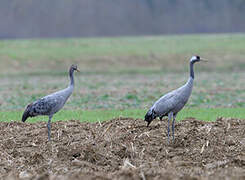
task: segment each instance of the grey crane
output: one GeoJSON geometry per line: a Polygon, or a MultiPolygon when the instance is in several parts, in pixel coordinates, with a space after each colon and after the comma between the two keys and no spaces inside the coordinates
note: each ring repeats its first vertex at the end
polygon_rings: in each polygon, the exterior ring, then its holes
{"type": "Polygon", "coordinates": [[[174,140],[174,135],[175,119],[179,111],[184,107],[188,100],[191,94],[193,86],[194,76],[194,71],[193,69],[194,63],[201,61],[207,61],[197,56],[193,56],[190,60],[190,76],[188,80],[184,85],[177,89],[170,92],[158,99],[148,111],[145,116],[145,121],[147,121],[147,127],[155,118],[159,117],[161,121],[164,116],[168,116],[168,141],[169,143],[170,126],[170,122],[172,118],[172,130],[173,142],[174,140]]]}
{"type": "Polygon", "coordinates": [[[22,122],[25,122],[28,117],[34,117],[40,115],[45,115],[49,116],[49,119],[47,124],[48,132],[48,139],[50,142],[51,124],[51,120],[54,114],[60,110],[64,105],[72,93],[74,88],[74,79],[73,75],[74,71],[79,71],[76,65],[71,65],[70,70],[69,68],[70,83],[68,87],[64,89],[51,94],[39,99],[32,103],[27,106],[23,114],[22,118],[22,122]]]}

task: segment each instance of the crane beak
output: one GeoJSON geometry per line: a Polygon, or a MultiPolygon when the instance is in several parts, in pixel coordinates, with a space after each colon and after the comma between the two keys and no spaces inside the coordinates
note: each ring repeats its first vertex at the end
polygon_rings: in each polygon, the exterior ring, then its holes
{"type": "Polygon", "coordinates": [[[77,72],[80,72],[80,70],[76,69],[77,72]]]}
{"type": "Polygon", "coordinates": [[[207,62],[209,61],[206,59],[201,58],[200,61],[207,62]]]}

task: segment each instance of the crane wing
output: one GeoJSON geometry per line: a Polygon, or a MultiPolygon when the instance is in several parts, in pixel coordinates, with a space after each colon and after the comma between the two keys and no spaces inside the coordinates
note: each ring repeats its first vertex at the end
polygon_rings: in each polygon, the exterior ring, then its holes
{"type": "Polygon", "coordinates": [[[175,106],[176,98],[176,94],[173,90],[172,92],[168,93],[160,98],[153,106],[154,110],[159,117],[167,115],[168,112],[172,110],[175,106]]]}
{"type": "Polygon", "coordinates": [[[185,85],[173,91],[168,93],[160,98],[154,105],[154,110],[159,117],[164,116],[165,116],[171,111],[174,113],[176,113],[180,111],[184,106],[187,102],[191,92],[192,88],[190,85],[190,87],[185,85]]]}
{"type": "Polygon", "coordinates": [[[30,113],[30,115],[36,116],[37,115],[46,115],[50,113],[52,109],[53,104],[51,100],[48,98],[42,98],[38,100],[33,103],[30,113]]]}
{"type": "Polygon", "coordinates": [[[47,96],[38,100],[33,103],[30,111],[30,115],[34,116],[41,115],[48,115],[52,113],[52,112],[55,113],[57,106],[62,104],[62,100],[61,98],[57,98],[52,96],[47,96]]]}

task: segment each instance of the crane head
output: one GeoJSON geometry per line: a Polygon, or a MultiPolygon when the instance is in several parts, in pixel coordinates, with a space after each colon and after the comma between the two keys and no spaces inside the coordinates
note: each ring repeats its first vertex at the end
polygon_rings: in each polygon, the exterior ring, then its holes
{"type": "Polygon", "coordinates": [[[28,105],[25,110],[22,116],[22,122],[25,122],[28,117],[32,117],[30,114],[31,109],[32,107],[32,103],[28,105]]]}
{"type": "Polygon", "coordinates": [[[150,123],[156,118],[156,114],[154,110],[152,109],[151,109],[146,113],[145,117],[145,121],[149,124],[147,124],[148,127],[150,123]]]}
{"type": "Polygon", "coordinates": [[[206,61],[208,60],[201,58],[199,57],[201,56],[195,55],[197,56],[192,56],[191,60],[190,58],[190,63],[193,63],[194,65],[195,62],[206,61]]]}
{"type": "Polygon", "coordinates": [[[72,64],[70,68],[70,70],[76,71],[80,72],[77,67],[77,65],[72,64]]]}

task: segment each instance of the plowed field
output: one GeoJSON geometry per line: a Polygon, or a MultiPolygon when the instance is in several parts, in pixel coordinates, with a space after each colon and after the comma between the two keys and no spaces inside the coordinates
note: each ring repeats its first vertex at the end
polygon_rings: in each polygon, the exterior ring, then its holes
{"type": "Polygon", "coordinates": [[[197,120],[190,118],[176,123],[176,137],[175,141],[168,144],[166,132],[167,120],[162,121],[156,120],[147,128],[146,123],[141,119],[120,118],[100,123],[85,123],[73,120],[52,123],[51,133],[51,141],[47,142],[47,130],[45,122],[31,123],[12,122],[8,123],[0,122],[0,175],[1,179],[148,179],[225,179],[245,179],[245,120],[233,119],[219,118],[214,122],[206,122],[197,120]]]}

